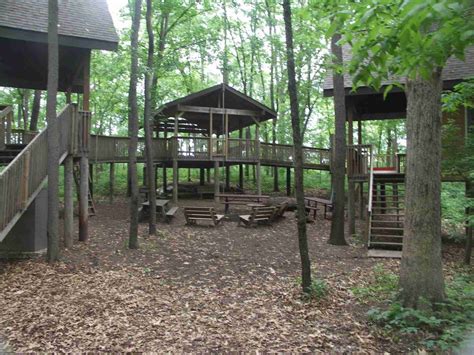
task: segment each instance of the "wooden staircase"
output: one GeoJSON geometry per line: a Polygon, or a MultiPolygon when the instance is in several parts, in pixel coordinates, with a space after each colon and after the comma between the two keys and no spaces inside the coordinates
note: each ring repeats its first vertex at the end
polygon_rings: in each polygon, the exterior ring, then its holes
{"type": "Polygon", "coordinates": [[[404,174],[396,173],[374,173],[373,176],[371,205],[369,217],[368,234],[368,247],[393,250],[401,250],[403,243],[404,221],[404,214],[405,208],[404,201],[405,191],[404,174]]]}
{"type": "Polygon", "coordinates": [[[0,150],[0,165],[7,165],[14,160],[16,156],[20,154],[22,150],[26,147],[26,144],[6,144],[4,150],[0,150]]]}

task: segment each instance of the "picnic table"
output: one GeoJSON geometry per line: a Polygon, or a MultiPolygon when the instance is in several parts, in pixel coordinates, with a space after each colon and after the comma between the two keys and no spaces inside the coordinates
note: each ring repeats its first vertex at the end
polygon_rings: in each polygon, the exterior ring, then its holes
{"type": "Polygon", "coordinates": [[[318,204],[320,204],[324,206],[324,216],[325,220],[327,217],[327,213],[328,209],[332,209],[333,205],[332,201],[327,199],[316,197],[305,197],[305,206],[306,208],[310,213],[312,210],[315,218],[318,208],[318,204]]]}
{"type": "MultiPolygon", "coordinates": [[[[169,221],[174,215],[178,209],[178,207],[175,207],[169,208],[168,203],[169,205],[170,200],[162,199],[156,199],[156,211],[160,216],[163,220],[169,221]]],[[[142,207],[140,213],[141,211],[141,220],[143,220],[144,216],[150,214],[150,201],[146,201],[141,204],[142,207]]]]}
{"type": "Polygon", "coordinates": [[[225,205],[225,214],[228,214],[229,205],[233,204],[236,205],[248,205],[254,203],[260,204],[265,202],[269,199],[269,195],[261,195],[239,194],[218,194],[219,199],[221,203],[225,205]]]}

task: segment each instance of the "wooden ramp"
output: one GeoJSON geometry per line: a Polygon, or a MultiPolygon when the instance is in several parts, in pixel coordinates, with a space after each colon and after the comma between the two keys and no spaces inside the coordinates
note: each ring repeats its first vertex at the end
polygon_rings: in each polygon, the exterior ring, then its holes
{"type": "Polygon", "coordinates": [[[367,256],[370,258],[396,258],[400,259],[402,255],[402,252],[397,250],[391,250],[373,249],[369,249],[368,252],[367,256]]]}

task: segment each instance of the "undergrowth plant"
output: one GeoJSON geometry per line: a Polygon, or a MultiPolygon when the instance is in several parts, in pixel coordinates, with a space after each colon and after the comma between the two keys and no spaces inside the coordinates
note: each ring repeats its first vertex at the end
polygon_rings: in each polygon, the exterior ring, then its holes
{"type": "Polygon", "coordinates": [[[461,341],[465,333],[474,323],[474,274],[464,271],[458,274],[446,286],[447,302],[437,304],[433,307],[423,307],[419,309],[405,308],[395,300],[398,284],[398,276],[386,270],[379,264],[374,268],[375,280],[370,285],[352,288],[354,295],[360,300],[386,300],[390,305],[385,308],[373,308],[369,310],[368,316],[371,321],[385,330],[389,336],[398,337],[404,334],[415,334],[420,337],[422,345],[431,351],[445,351],[453,347],[461,341]]]}

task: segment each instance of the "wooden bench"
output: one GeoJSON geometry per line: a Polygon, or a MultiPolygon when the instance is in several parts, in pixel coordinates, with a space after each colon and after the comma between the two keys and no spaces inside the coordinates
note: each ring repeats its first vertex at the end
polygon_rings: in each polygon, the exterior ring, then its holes
{"type": "Polygon", "coordinates": [[[282,202],[276,206],[274,217],[275,221],[277,219],[283,218],[284,214],[288,208],[289,204],[288,202],[282,202]]]}
{"type": "Polygon", "coordinates": [[[241,222],[248,226],[254,226],[260,223],[272,223],[275,213],[275,207],[257,207],[253,208],[250,215],[239,215],[239,226],[241,222]]]}
{"type": "Polygon", "coordinates": [[[237,194],[219,194],[218,196],[221,201],[221,203],[225,205],[225,214],[227,214],[229,209],[229,205],[248,205],[252,203],[263,203],[268,201],[269,197],[268,195],[257,195],[237,194]]]}
{"type": "Polygon", "coordinates": [[[179,208],[180,207],[174,207],[170,208],[167,212],[166,210],[165,219],[165,221],[169,224],[174,217],[179,208]]]}
{"type": "Polygon", "coordinates": [[[184,214],[186,221],[186,225],[192,225],[196,224],[198,220],[211,221],[216,227],[224,217],[224,215],[218,214],[215,213],[215,209],[212,207],[184,207],[184,214]]]}
{"type": "Polygon", "coordinates": [[[314,197],[305,197],[306,205],[305,207],[307,211],[313,211],[314,215],[314,217],[316,217],[316,213],[319,208],[318,209],[318,204],[319,204],[323,205],[324,209],[324,218],[327,219],[327,214],[328,210],[332,210],[333,206],[333,202],[330,200],[322,198],[314,197]]]}

